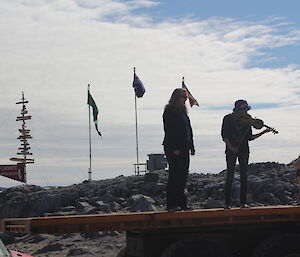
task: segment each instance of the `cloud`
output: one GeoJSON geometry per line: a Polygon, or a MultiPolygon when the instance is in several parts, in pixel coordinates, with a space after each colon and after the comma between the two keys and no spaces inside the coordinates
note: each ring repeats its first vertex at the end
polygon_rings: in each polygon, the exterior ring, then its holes
{"type": "Polygon", "coordinates": [[[300,69],[294,64],[277,68],[247,68],[253,57],[263,54],[263,49],[298,44],[300,39],[299,28],[285,26],[281,31],[282,18],[253,22],[230,18],[214,17],[204,20],[186,18],[178,20],[167,19],[155,23],[151,15],[142,13],[143,8],[149,8],[159,3],[150,1],[85,1],[59,0],[34,2],[13,0],[0,3],[0,24],[2,57],[0,63],[1,102],[1,124],[8,113],[11,120],[1,127],[3,143],[0,152],[2,164],[15,153],[17,146],[16,139],[18,124],[12,121],[20,110],[15,106],[23,90],[29,102],[28,108],[34,119],[27,123],[33,134],[32,148],[37,163],[28,168],[29,183],[42,184],[77,183],[87,174],[88,162],[88,128],[87,85],[91,83],[91,92],[99,108],[100,129],[103,134],[102,141],[93,133],[93,163],[97,179],[112,177],[121,174],[133,174],[133,164],[135,160],[135,141],[134,96],[132,85],[133,67],[137,67],[137,72],[147,90],[143,98],[138,100],[139,135],[140,141],[140,157],[144,162],[149,152],[162,152],[161,142],[163,135],[161,114],[174,88],[181,86],[181,77],[185,76],[186,84],[199,102],[200,108],[193,107],[189,111],[195,133],[197,156],[192,159],[191,171],[202,171],[217,172],[224,169],[224,145],[219,134],[223,116],[230,111],[235,100],[245,98],[253,108],[252,113],[278,127],[280,134],[274,137],[268,135],[254,142],[250,160],[289,162],[299,154],[297,146],[300,142],[297,133],[299,102],[300,69]],[[41,170],[47,175],[45,181],[40,174],[41,170]],[[261,105],[273,107],[261,109],[261,105]],[[134,10],[139,10],[141,14],[136,14],[134,10]],[[278,148],[274,148],[275,141],[278,148]]]}

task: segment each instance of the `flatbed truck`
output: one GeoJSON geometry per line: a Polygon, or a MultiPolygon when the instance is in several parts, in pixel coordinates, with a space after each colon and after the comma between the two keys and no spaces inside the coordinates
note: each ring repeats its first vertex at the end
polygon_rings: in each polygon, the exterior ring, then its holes
{"type": "Polygon", "coordinates": [[[21,218],[1,219],[1,231],[15,233],[29,233],[33,234],[42,233],[54,234],[59,233],[91,232],[100,231],[126,231],[126,246],[118,253],[117,257],[300,257],[300,206],[267,206],[263,207],[252,207],[247,209],[233,208],[228,210],[220,209],[204,209],[188,211],[169,212],[165,211],[155,212],[125,213],[118,213],[85,215],[21,218]]]}

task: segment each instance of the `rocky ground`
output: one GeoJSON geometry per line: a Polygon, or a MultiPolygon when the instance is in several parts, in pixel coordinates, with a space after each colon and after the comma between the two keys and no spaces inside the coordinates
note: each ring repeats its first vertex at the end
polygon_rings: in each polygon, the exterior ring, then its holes
{"type": "Polygon", "coordinates": [[[89,234],[79,234],[81,233],[67,234],[47,235],[45,234],[16,236],[11,243],[7,244],[7,248],[32,255],[35,257],[53,257],[78,256],[85,257],[92,256],[115,257],[125,243],[125,233],[113,231],[115,232],[100,232],[89,234]]]}
{"type": "MultiPolygon", "coordinates": [[[[0,218],[86,214],[95,214],[115,212],[129,212],[163,210],[165,202],[165,188],[167,180],[167,171],[156,171],[142,176],[120,176],[114,179],[86,182],[65,187],[51,187],[47,188],[31,185],[10,188],[0,193],[0,218]]],[[[1,236],[9,248],[36,256],[96,256],[111,257],[115,256],[125,242],[125,233],[114,231],[112,232],[100,232],[89,234],[37,235],[14,235],[2,234],[1,236]]],[[[265,205],[292,204],[296,197],[298,189],[295,179],[295,169],[289,164],[281,164],[273,163],[258,163],[249,165],[248,186],[248,203],[254,206],[265,205]]],[[[223,192],[226,170],[216,174],[190,174],[187,185],[187,193],[190,204],[195,208],[214,208],[223,207],[223,192]]],[[[238,167],[233,186],[233,205],[239,206],[239,176],[238,167]]]]}

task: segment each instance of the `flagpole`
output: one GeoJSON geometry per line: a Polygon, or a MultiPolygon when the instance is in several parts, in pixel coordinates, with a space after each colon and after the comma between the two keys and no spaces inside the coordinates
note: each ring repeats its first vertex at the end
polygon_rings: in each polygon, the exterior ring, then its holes
{"type": "MultiPolygon", "coordinates": [[[[137,175],[139,175],[139,154],[138,139],[138,125],[137,121],[138,123],[137,118],[137,97],[135,93],[135,120],[136,136],[136,154],[137,164],[136,162],[137,166],[136,164],[137,170],[137,175]]],[[[135,73],[135,66],[134,68],[134,75],[135,73]]]]}
{"type": "MultiPolygon", "coordinates": [[[[88,181],[91,181],[92,180],[92,176],[91,161],[91,125],[90,110],[90,105],[88,105],[89,111],[89,165],[90,163],[88,174],[88,181]]],[[[90,87],[90,83],[88,86],[88,92],[89,94],[90,87]]]]}

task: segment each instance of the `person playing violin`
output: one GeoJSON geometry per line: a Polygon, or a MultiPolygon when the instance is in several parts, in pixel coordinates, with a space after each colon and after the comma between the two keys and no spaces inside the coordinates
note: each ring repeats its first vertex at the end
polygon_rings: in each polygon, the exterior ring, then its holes
{"type": "Polygon", "coordinates": [[[253,140],[272,130],[268,128],[257,134],[253,135],[252,132],[251,123],[246,124],[239,121],[246,117],[250,115],[246,112],[251,109],[246,100],[240,100],[235,101],[233,112],[224,116],[221,130],[221,134],[222,138],[226,145],[226,149],[225,152],[226,156],[227,170],[224,196],[225,194],[225,209],[231,209],[231,202],[232,184],[233,182],[235,165],[238,158],[240,169],[240,182],[241,186],[240,193],[240,208],[248,208],[247,201],[247,173],[249,157],[249,145],[248,141],[253,140]]]}

